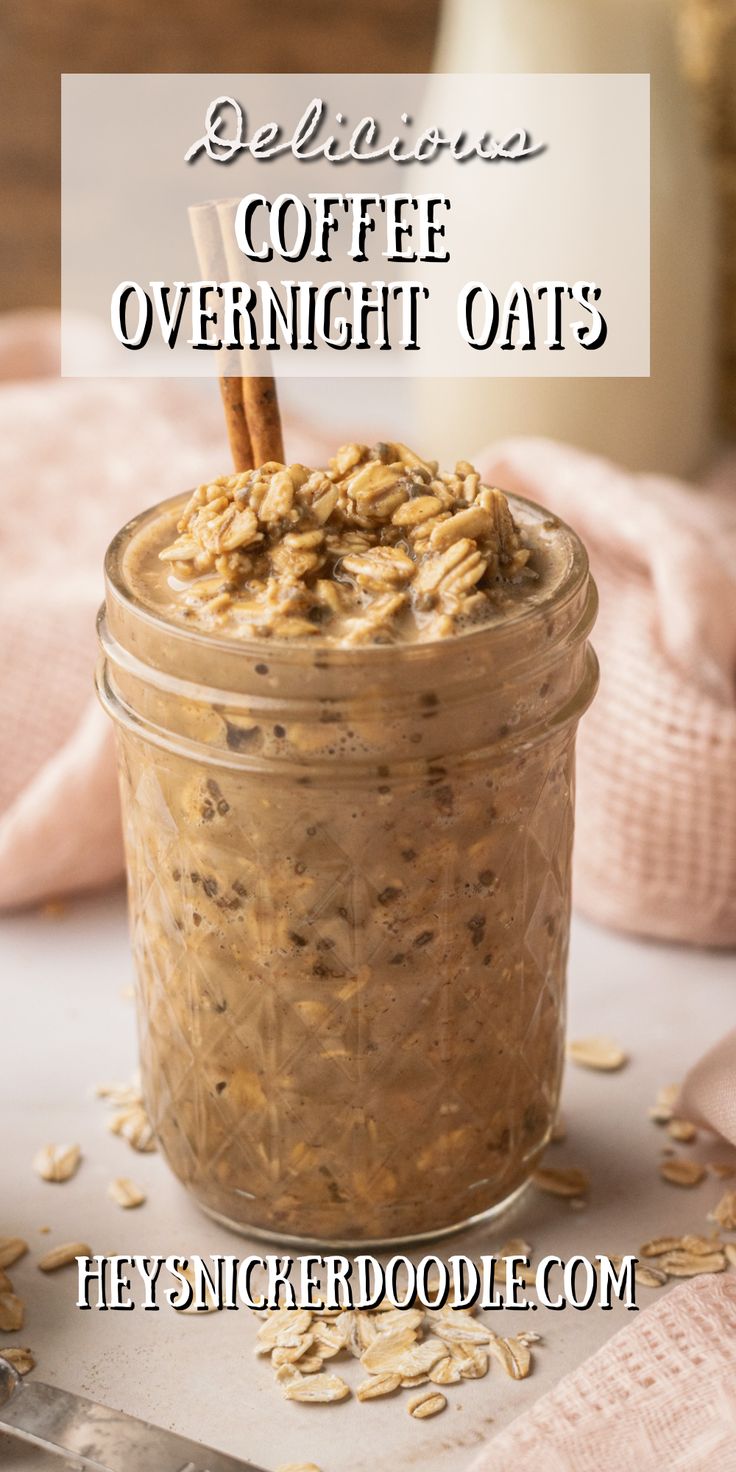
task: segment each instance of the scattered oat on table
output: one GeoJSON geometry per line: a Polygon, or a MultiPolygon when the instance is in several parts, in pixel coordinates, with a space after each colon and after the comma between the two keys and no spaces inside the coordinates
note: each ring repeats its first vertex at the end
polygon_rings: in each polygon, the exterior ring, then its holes
{"type": "Polygon", "coordinates": [[[459,1361],[450,1354],[444,1358],[438,1361],[429,1372],[428,1378],[431,1383],[439,1385],[448,1385],[460,1383],[463,1378],[459,1361]]]}
{"type": "Polygon", "coordinates": [[[697,1130],[695,1125],[689,1121],[673,1117],[667,1124],[667,1133],[671,1138],[680,1143],[693,1143],[697,1138],[697,1130]]]}
{"type": "Polygon", "coordinates": [[[432,1327],[434,1335],[446,1344],[469,1345],[487,1345],[492,1336],[490,1330],[485,1324],[476,1322],[473,1318],[462,1311],[449,1310],[440,1310],[437,1321],[432,1327]]]}
{"type": "Polygon", "coordinates": [[[663,1160],[658,1168],[663,1179],[672,1184],[683,1187],[693,1187],[701,1183],[706,1174],[704,1166],[698,1162],[681,1157],[663,1160]]]}
{"type": "Polygon", "coordinates": [[[381,1398],[403,1390],[426,1386],[422,1401],[438,1394],[432,1386],[449,1386],[487,1375],[492,1351],[511,1378],[523,1379],[531,1369],[531,1347],[541,1337],[528,1331],[502,1341],[468,1309],[417,1309],[397,1310],[386,1301],[371,1310],[293,1310],[282,1308],[261,1314],[255,1354],[269,1354],[275,1377],[287,1399],[305,1403],[344,1400],[351,1392],[341,1377],[323,1371],[323,1361],[344,1354],[359,1360],[367,1375],[358,1385],[355,1396],[362,1402],[381,1398]]]}
{"type": "MultiPolygon", "coordinates": [[[[667,1273],[660,1268],[650,1264],[638,1262],[635,1267],[635,1277],[636,1285],[653,1288],[657,1288],[665,1285],[667,1281],[667,1273]]],[[[619,1272],[623,1265],[623,1255],[608,1254],[609,1260],[619,1272]]],[[[671,1239],[676,1243],[678,1239],[671,1239]]]]}
{"type": "Polygon", "coordinates": [[[717,1233],[707,1237],[700,1234],[689,1233],[678,1237],[662,1237],[653,1239],[639,1249],[640,1255],[650,1257],[662,1257],[668,1253],[682,1249],[687,1252],[700,1255],[707,1255],[722,1248],[717,1233]]]}
{"type": "Polygon", "coordinates": [[[689,1278],[704,1274],[718,1273],[724,1270],[727,1264],[725,1253],[721,1250],[712,1252],[707,1255],[697,1252],[689,1252],[685,1250],[675,1250],[665,1255],[661,1260],[661,1267],[670,1277],[689,1278]]]}
{"type": "Polygon", "coordinates": [[[324,1403],[342,1400],[350,1395],[350,1390],[345,1381],[335,1374],[320,1373],[310,1376],[302,1376],[297,1371],[293,1378],[286,1379],[283,1385],[283,1393],[287,1399],[305,1403],[324,1403]]]}
{"type": "Polygon", "coordinates": [[[157,1147],[152,1127],[142,1104],[135,1104],[117,1112],[108,1121],[108,1129],[114,1134],[121,1136],[136,1150],[142,1153],[149,1153],[155,1151],[157,1147]]]}
{"type": "Polygon", "coordinates": [[[0,1237],[0,1268],[6,1268],[11,1266],[28,1251],[28,1243],[20,1237],[11,1237],[0,1237]]]}
{"type": "Polygon", "coordinates": [[[107,1120],[107,1128],[114,1134],[121,1136],[136,1150],[142,1153],[150,1153],[157,1149],[154,1133],[146,1112],[141,1091],[140,1080],[137,1073],[128,1084],[107,1084],[99,1085],[96,1090],[97,1097],[104,1099],[115,1111],[107,1120]]]}
{"type": "Polygon", "coordinates": [[[492,1336],[488,1347],[490,1355],[497,1360],[509,1377],[518,1380],[526,1378],[529,1374],[531,1369],[531,1351],[526,1337],[518,1336],[507,1338],[492,1336]]]}
{"type": "Polygon", "coordinates": [[[132,1181],[128,1178],[120,1177],[113,1179],[108,1188],[108,1194],[113,1201],[124,1209],[132,1209],[144,1204],[146,1200],[146,1193],[132,1181]]]}
{"type": "Polygon", "coordinates": [[[710,1213],[708,1219],[717,1222],[722,1229],[728,1231],[736,1230],[736,1191],[728,1191],[721,1199],[710,1213]]]}
{"type": "Polygon", "coordinates": [[[0,1348],[0,1357],[12,1365],[18,1375],[24,1376],[35,1368],[36,1362],[34,1355],[28,1347],[12,1346],[0,1348]]]}
{"type": "Polygon", "coordinates": [[[58,1245],[39,1258],[37,1265],[42,1272],[51,1272],[72,1264],[78,1256],[88,1257],[92,1255],[92,1250],[90,1246],[83,1242],[77,1241],[58,1245]]]}
{"type": "Polygon", "coordinates": [[[684,1278],[695,1277],[702,1273],[714,1273],[723,1271],[732,1259],[727,1249],[716,1235],[707,1237],[700,1234],[690,1233],[680,1237],[668,1236],[652,1239],[639,1248],[639,1256],[648,1259],[656,1259],[656,1267],[648,1263],[643,1268],[640,1263],[636,1269],[637,1282],[643,1282],[647,1287],[646,1276],[653,1275],[657,1280],[658,1287],[665,1278],[684,1278]]]}
{"type": "Polygon", "coordinates": [[[424,1392],[423,1394],[412,1397],[407,1404],[407,1410],[414,1419],[424,1419],[435,1415],[441,1412],[446,1408],[448,1403],[446,1397],[439,1392],[424,1392]]]}
{"type": "Polygon", "coordinates": [[[733,1177],[736,1173],[736,1165],[729,1162],[712,1161],[707,1163],[707,1170],[719,1179],[728,1179],[733,1177]]]}
{"type": "Polygon", "coordinates": [[[681,1239],[679,1246],[685,1251],[696,1255],[705,1256],[722,1249],[722,1244],[717,1232],[707,1237],[700,1234],[685,1234],[681,1239]]]}
{"type": "Polygon", "coordinates": [[[579,1066],[596,1071],[619,1071],[628,1061],[628,1056],[618,1044],[611,1040],[603,1037],[593,1037],[585,1039],[568,1042],[567,1053],[570,1060],[579,1066]]]}
{"type": "Polygon", "coordinates": [[[298,1369],[303,1373],[305,1359],[310,1362],[314,1359],[318,1359],[319,1363],[315,1369],[322,1369],[322,1359],[317,1350],[313,1352],[314,1342],[313,1334],[306,1335],[294,1335],[290,1343],[285,1335],[281,1343],[272,1352],[271,1363],[275,1366],[294,1364],[299,1361],[298,1369]]]}
{"type": "Polygon", "coordinates": [[[681,1243],[681,1238],[672,1236],[663,1236],[657,1238],[651,1239],[641,1246],[638,1251],[638,1256],[646,1258],[655,1258],[664,1255],[666,1252],[677,1249],[681,1243]]]}
{"type": "Polygon", "coordinates": [[[96,1097],[108,1101],[113,1107],[121,1107],[132,1104],[142,1102],[140,1075],[137,1070],[128,1082],[113,1082],[96,1085],[95,1092],[96,1097]]]}
{"type": "Polygon", "coordinates": [[[289,1462],[291,1463],[281,1464],[277,1467],[276,1472],[321,1472],[320,1468],[312,1462],[289,1462]]]}
{"type": "Polygon", "coordinates": [[[572,1167],[545,1167],[540,1167],[533,1173],[532,1180],[535,1186],[546,1193],[566,1198],[572,1198],[579,1197],[587,1193],[590,1183],[587,1173],[580,1168],[572,1167]]]}
{"type": "Polygon", "coordinates": [[[673,1117],[674,1106],[679,1092],[680,1084],[670,1084],[659,1088],[655,1104],[648,1109],[649,1118],[654,1122],[660,1124],[667,1124],[673,1117]]]}
{"type": "Polygon", "coordinates": [[[24,1303],[13,1291],[2,1291],[0,1295],[0,1331],[6,1333],[17,1332],[22,1328],[24,1320],[24,1303]]]}
{"type": "Polygon", "coordinates": [[[667,1273],[662,1267],[654,1267],[647,1265],[637,1264],[635,1271],[635,1279],[637,1286],[642,1286],[652,1288],[657,1288],[665,1285],[667,1281],[667,1273]]]}
{"type": "Polygon", "coordinates": [[[394,1372],[383,1372],[372,1375],[358,1386],[356,1393],[358,1401],[364,1401],[378,1398],[394,1393],[401,1385],[401,1376],[394,1372]]]}
{"type": "Polygon", "coordinates": [[[376,1339],[361,1356],[361,1365],[370,1373],[398,1373],[402,1379],[428,1374],[434,1363],[447,1355],[447,1349],[441,1340],[431,1338],[419,1342],[414,1331],[377,1334],[376,1339]]]}
{"type": "Polygon", "coordinates": [[[460,1367],[461,1378],[469,1380],[483,1378],[488,1373],[490,1361],[488,1352],[486,1348],[472,1345],[450,1345],[451,1354],[460,1367]]]}
{"type": "Polygon", "coordinates": [[[281,1336],[285,1334],[291,1336],[304,1334],[309,1330],[312,1320],[311,1312],[305,1309],[293,1310],[280,1308],[265,1319],[257,1333],[256,1354],[270,1353],[281,1344],[281,1336]]]}
{"type": "Polygon", "coordinates": [[[81,1151],[79,1145],[62,1145],[48,1144],[37,1152],[33,1160],[33,1168],[42,1179],[49,1182],[63,1182],[72,1178],[77,1171],[81,1158],[81,1151]]]}

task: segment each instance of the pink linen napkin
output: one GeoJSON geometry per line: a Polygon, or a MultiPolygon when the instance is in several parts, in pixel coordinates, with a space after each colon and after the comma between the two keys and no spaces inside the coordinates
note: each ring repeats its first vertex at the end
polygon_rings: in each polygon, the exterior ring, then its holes
{"type": "MultiPolygon", "coordinates": [[[[0,910],[103,885],[122,875],[123,861],[112,728],[94,699],[95,615],[102,598],[102,561],[107,544],[120,526],[141,508],[227,470],[230,461],[217,386],[168,381],[58,379],[58,316],[22,313],[0,318],[0,669],[0,910]]],[[[324,453],[298,426],[291,443],[304,458],[324,453]]]]}
{"type": "Polygon", "coordinates": [[[713,1130],[736,1146],[736,1028],[712,1047],[688,1073],[674,1106],[675,1116],[713,1130]]]}
{"type": "Polygon", "coordinates": [[[723,464],[717,484],[695,488],[661,476],[631,474],[593,456],[543,440],[525,439],[492,446],[476,459],[484,478],[542,503],[573,525],[587,545],[600,596],[600,615],[592,638],[601,663],[601,687],[579,730],[574,898],[581,911],[604,924],[645,935],[705,945],[736,945],[736,458],[723,464]]]}
{"type": "Polygon", "coordinates": [[[468,1472],[613,1472],[736,1472],[736,1279],[725,1275],[695,1278],[664,1295],[620,1331],[606,1345],[486,1446],[473,1462],[468,1472]]]}

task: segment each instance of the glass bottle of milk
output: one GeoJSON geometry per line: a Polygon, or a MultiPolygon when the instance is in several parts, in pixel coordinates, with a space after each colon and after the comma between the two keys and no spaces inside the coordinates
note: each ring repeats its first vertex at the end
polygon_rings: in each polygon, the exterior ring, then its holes
{"type": "Polygon", "coordinates": [[[437,72],[650,72],[651,81],[651,378],[421,379],[415,383],[419,443],[429,443],[445,465],[494,439],[517,434],[543,435],[603,454],[632,467],[689,476],[704,463],[712,446],[715,393],[715,307],[713,287],[716,254],[714,184],[695,97],[683,72],[677,34],[681,0],[445,0],[435,63],[437,72]]]}

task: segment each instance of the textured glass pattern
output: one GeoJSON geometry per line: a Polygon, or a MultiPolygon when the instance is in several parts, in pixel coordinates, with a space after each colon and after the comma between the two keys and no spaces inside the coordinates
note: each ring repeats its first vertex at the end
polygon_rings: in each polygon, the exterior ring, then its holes
{"type": "Polygon", "coordinates": [[[561,1073],[572,832],[574,723],[569,723],[528,747],[432,764],[398,778],[388,770],[354,771],[336,785],[317,775],[236,770],[159,750],[125,729],[119,733],[144,1086],[153,1125],[173,1169],[206,1207],[240,1225],[332,1242],[394,1238],[441,1230],[504,1201],[529,1176],[554,1121],[561,1073]]]}

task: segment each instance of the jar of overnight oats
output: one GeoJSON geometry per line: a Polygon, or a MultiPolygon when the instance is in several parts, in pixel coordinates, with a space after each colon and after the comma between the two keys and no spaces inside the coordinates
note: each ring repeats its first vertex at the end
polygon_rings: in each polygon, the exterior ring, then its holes
{"type": "Polygon", "coordinates": [[[584,549],[574,532],[540,508],[485,486],[467,463],[446,475],[401,445],[345,446],[325,472],[275,465],[220,480],[142,514],[119,532],[107,554],[98,690],[117,727],[144,1093],[158,1141],[172,1169],[211,1216],[248,1233],[321,1244],[370,1244],[435,1235],[506,1206],[527,1183],[555,1123],[562,1067],[577,721],[596,691],[597,665],[588,641],[597,603],[584,549]]]}

